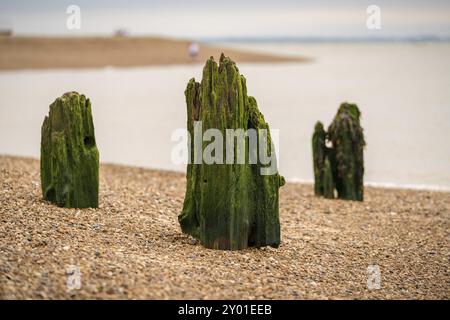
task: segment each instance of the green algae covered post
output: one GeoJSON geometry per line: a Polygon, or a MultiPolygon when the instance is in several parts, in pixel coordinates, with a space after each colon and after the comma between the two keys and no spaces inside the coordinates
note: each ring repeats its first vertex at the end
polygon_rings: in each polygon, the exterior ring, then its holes
{"type": "Polygon", "coordinates": [[[360,112],[356,104],[342,103],[333,121],[328,129],[329,138],[332,143],[335,155],[336,169],[336,188],[339,198],[343,199],[363,201],[363,194],[364,190],[363,183],[364,168],[363,153],[365,142],[362,128],[360,124],[360,112]]]}
{"type": "Polygon", "coordinates": [[[313,135],[312,140],[313,158],[314,174],[314,178],[316,182],[314,188],[315,195],[320,196],[324,196],[324,177],[325,171],[326,149],[326,133],[322,124],[319,120],[315,126],[313,135]]]}
{"type": "MultiPolygon", "coordinates": [[[[189,146],[191,157],[187,167],[187,186],[183,208],[179,218],[182,231],[196,237],[207,248],[230,250],[244,249],[250,246],[269,246],[278,247],[280,242],[279,199],[278,190],[284,183],[284,179],[276,172],[272,174],[260,174],[265,165],[259,160],[255,163],[250,163],[249,158],[257,152],[251,148],[245,148],[245,163],[228,162],[228,152],[226,162],[209,164],[196,161],[195,139],[191,139],[189,146]]],[[[247,96],[246,81],[233,61],[222,54],[218,65],[212,57],[206,62],[201,83],[190,80],[185,93],[187,108],[187,127],[191,137],[195,136],[196,124],[201,123],[202,134],[209,129],[217,130],[223,137],[227,136],[229,129],[253,129],[257,132],[268,131],[269,127],[259,110],[255,98],[247,96]]],[[[237,160],[239,142],[233,145],[231,160],[237,160]]],[[[269,131],[266,147],[270,153],[273,147],[269,131]]],[[[202,154],[209,147],[203,139],[200,150],[202,154]]],[[[258,134],[258,142],[262,141],[258,134]]]]}
{"type": "Polygon", "coordinates": [[[48,115],[44,120],[41,131],[41,185],[44,199],[52,202],[61,207],[76,208],[98,207],[99,172],[99,153],[96,145],[90,100],[76,92],[68,92],[54,101],[50,106],[48,115]]]}
{"type": "Polygon", "coordinates": [[[363,151],[365,144],[363,130],[360,124],[360,118],[361,114],[356,104],[346,103],[342,103],[327,132],[323,131],[323,125],[319,122],[316,124],[312,141],[315,184],[315,194],[323,196],[327,198],[334,198],[334,188],[337,192],[337,196],[339,199],[363,201],[364,189],[363,183],[364,167],[363,151]],[[326,140],[332,144],[331,148],[326,147],[326,140]]]}

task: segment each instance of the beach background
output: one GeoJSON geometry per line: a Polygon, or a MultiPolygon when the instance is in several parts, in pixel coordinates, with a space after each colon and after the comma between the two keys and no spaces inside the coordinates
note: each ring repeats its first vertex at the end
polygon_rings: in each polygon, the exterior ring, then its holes
{"type": "Polygon", "coordinates": [[[45,0],[37,2],[20,0],[0,3],[0,245],[0,299],[420,299],[449,299],[450,151],[447,140],[450,135],[450,4],[446,1],[376,1],[381,13],[380,29],[367,28],[369,3],[362,1],[276,1],[260,0],[216,2],[203,0],[183,1],[75,1],[81,13],[81,27],[76,29],[67,28],[69,2],[45,0]],[[205,60],[212,55],[217,60],[222,52],[231,57],[247,80],[248,95],[254,96],[272,130],[279,130],[279,171],[289,181],[280,191],[281,246],[277,249],[267,248],[228,252],[205,249],[198,241],[181,232],[177,219],[183,205],[186,165],[171,162],[172,148],[180,142],[170,139],[174,130],[186,128],[186,108],[184,91],[190,78],[200,81],[205,60]],[[100,153],[99,209],[62,209],[42,200],[39,171],[41,125],[51,103],[67,91],[78,91],[91,99],[97,145],[100,153]],[[361,110],[365,139],[365,202],[322,199],[314,196],[311,139],[316,120],[330,124],[341,102],[355,102],[361,110]],[[77,266],[82,276],[82,286],[74,291],[67,286],[67,266],[77,266]],[[368,270],[374,266],[381,272],[381,287],[370,289],[368,270]],[[200,52],[194,60],[186,51],[190,42],[200,43],[200,52]]]}
{"type": "Polygon", "coordinates": [[[48,1],[37,4],[27,1],[1,4],[0,28],[6,36],[0,37],[0,88],[2,95],[0,106],[0,154],[39,157],[40,127],[49,105],[66,91],[78,91],[91,99],[97,140],[102,162],[183,171],[186,166],[173,163],[170,153],[177,142],[171,140],[172,131],[186,126],[184,91],[189,78],[200,80],[204,61],[210,56],[218,57],[223,52],[236,61],[247,81],[249,94],[255,97],[271,128],[279,130],[279,170],[290,182],[313,182],[311,136],[315,122],[319,120],[328,126],[341,102],[355,102],[361,109],[367,144],[365,152],[365,183],[372,185],[450,190],[450,149],[446,140],[450,133],[450,23],[448,2],[436,0],[426,3],[419,1],[378,1],[379,29],[370,29],[367,24],[372,12],[369,4],[348,0],[338,5],[331,1],[303,2],[284,0],[280,6],[270,1],[229,1],[225,7],[218,3],[196,0],[189,5],[178,0],[166,2],[133,0],[125,5],[105,0],[95,2],[77,1],[75,10],[67,4],[48,1]],[[201,44],[199,56],[192,60],[186,51],[191,40],[201,44]],[[79,28],[68,27],[76,8],[79,12],[79,28]]]}
{"type": "Polygon", "coordinates": [[[450,149],[446,140],[450,133],[450,44],[446,42],[403,42],[267,43],[213,43],[203,47],[200,61],[190,61],[185,51],[188,42],[154,38],[122,39],[0,39],[0,64],[4,70],[0,71],[0,86],[2,93],[0,113],[0,136],[9,138],[0,138],[0,152],[4,154],[39,157],[40,147],[40,127],[52,101],[65,92],[75,90],[91,98],[97,140],[102,162],[123,164],[168,170],[185,171],[185,165],[173,163],[171,153],[178,141],[170,140],[175,129],[187,127],[184,92],[188,80],[193,77],[200,79],[205,58],[212,54],[217,58],[222,51],[238,62],[238,67],[247,80],[249,94],[255,97],[271,128],[279,130],[279,170],[290,182],[313,182],[311,138],[315,122],[319,120],[329,125],[340,103],[347,101],[357,103],[361,111],[367,146],[365,150],[365,183],[372,185],[450,190],[450,149]],[[81,59],[64,60],[65,52],[73,53],[74,49],[82,46],[81,59]],[[121,64],[92,68],[98,62],[108,63],[108,59],[121,64]],[[139,57],[127,54],[137,47],[139,57]],[[128,65],[147,61],[147,66],[128,65]],[[15,65],[8,68],[8,61],[13,61],[15,65]],[[40,60],[39,51],[46,53],[40,60]]]}

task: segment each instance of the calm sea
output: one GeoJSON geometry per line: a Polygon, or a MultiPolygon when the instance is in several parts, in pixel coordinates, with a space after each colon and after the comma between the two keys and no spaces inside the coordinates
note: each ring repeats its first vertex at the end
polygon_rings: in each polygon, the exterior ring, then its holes
{"type": "MultiPolygon", "coordinates": [[[[312,181],[312,159],[310,142],[314,124],[318,119],[329,125],[341,101],[356,102],[361,109],[367,144],[365,154],[366,172],[365,181],[371,184],[450,190],[450,43],[373,43],[309,44],[240,44],[231,46],[251,50],[288,55],[300,55],[315,59],[310,63],[255,64],[240,64],[239,69],[247,78],[248,93],[254,96],[271,127],[280,130],[279,153],[280,172],[290,181],[312,181]]],[[[184,89],[191,76],[200,79],[202,64],[120,69],[111,68],[95,69],[0,72],[0,154],[6,154],[39,157],[40,127],[51,102],[66,91],[77,90],[91,98],[97,139],[102,161],[181,171],[185,169],[183,165],[176,165],[171,162],[171,150],[176,143],[171,141],[171,134],[176,128],[185,128],[186,116],[184,89]]]]}

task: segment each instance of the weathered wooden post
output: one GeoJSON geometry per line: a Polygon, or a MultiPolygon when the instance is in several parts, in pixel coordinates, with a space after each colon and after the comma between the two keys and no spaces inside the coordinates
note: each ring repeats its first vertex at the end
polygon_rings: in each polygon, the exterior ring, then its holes
{"type": "Polygon", "coordinates": [[[365,144],[363,130],[360,124],[360,112],[356,104],[342,103],[332,123],[329,127],[326,133],[321,122],[316,123],[312,141],[315,185],[314,186],[316,195],[321,195],[327,198],[334,198],[334,189],[336,189],[338,198],[349,200],[357,200],[362,201],[364,192],[363,183],[364,168],[363,155],[363,151],[365,144]],[[332,144],[331,149],[326,146],[327,140],[332,144]]]}
{"type": "MultiPolygon", "coordinates": [[[[278,190],[284,183],[284,178],[277,173],[265,175],[261,174],[261,169],[266,166],[259,161],[252,165],[248,159],[258,151],[251,148],[245,148],[245,164],[237,163],[238,144],[244,141],[247,146],[249,139],[241,140],[237,137],[237,143],[232,147],[233,153],[232,162],[215,163],[209,164],[196,160],[195,138],[191,139],[189,147],[191,159],[187,167],[187,186],[183,209],[179,217],[179,221],[183,232],[190,234],[199,239],[204,246],[209,248],[229,250],[243,249],[249,246],[278,246],[280,242],[279,205],[278,190]]],[[[206,62],[201,83],[190,80],[185,91],[187,107],[187,127],[192,138],[201,123],[201,134],[210,129],[218,129],[224,138],[228,135],[227,129],[254,129],[257,133],[270,128],[259,111],[255,98],[247,96],[246,82],[233,61],[222,54],[218,66],[212,57],[206,62]]],[[[270,138],[270,132],[265,146],[268,152],[274,152],[270,138]]],[[[200,158],[207,147],[205,141],[201,140],[200,158]]],[[[226,152],[225,142],[221,147],[226,152]]],[[[262,140],[258,134],[258,144],[262,140]]]]}
{"type": "Polygon", "coordinates": [[[325,163],[327,150],[326,149],[326,133],[322,124],[319,120],[315,126],[313,135],[312,140],[313,162],[314,170],[314,177],[315,181],[314,188],[315,195],[320,196],[324,196],[324,185],[325,163]]]}
{"type": "Polygon", "coordinates": [[[329,138],[332,143],[335,155],[336,169],[336,175],[335,180],[338,197],[342,199],[363,201],[364,188],[363,184],[364,166],[363,151],[365,144],[363,130],[360,124],[360,112],[356,104],[342,103],[333,121],[328,129],[329,138]]]}
{"type": "Polygon", "coordinates": [[[90,100],[75,92],[69,92],[57,99],[50,105],[49,115],[45,117],[41,131],[41,185],[44,199],[63,207],[75,208],[98,207],[99,169],[99,153],[96,146],[90,100]]]}
{"type": "MultiPolygon", "coordinates": [[[[333,171],[330,159],[330,153],[328,153],[325,159],[324,165],[324,169],[322,178],[323,190],[323,196],[326,198],[331,199],[335,198],[334,191],[335,185],[333,175],[333,171]]],[[[331,151],[331,148],[327,150],[331,151]]]]}

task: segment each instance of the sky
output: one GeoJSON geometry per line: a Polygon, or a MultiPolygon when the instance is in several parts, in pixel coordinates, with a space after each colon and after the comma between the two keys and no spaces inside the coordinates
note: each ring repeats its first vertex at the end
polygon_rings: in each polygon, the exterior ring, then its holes
{"type": "Polygon", "coordinates": [[[273,1],[261,0],[230,0],[226,1],[198,0],[174,0],[170,1],[132,0],[123,1],[103,0],[92,1],[84,0],[51,0],[31,1],[15,0],[9,1],[1,0],[0,5],[0,29],[12,29],[15,34],[24,35],[60,35],[69,36],[92,35],[110,35],[118,28],[126,30],[132,35],[152,35],[199,39],[218,38],[332,37],[404,37],[427,36],[450,37],[450,0],[411,1],[363,0],[318,1],[284,0],[273,1]],[[381,30],[369,30],[366,26],[366,21],[369,15],[366,10],[369,5],[377,5],[381,11],[381,30]],[[79,30],[67,29],[66,22],[69,16],[66,10],[69,5],[78,5],[81,12],[81,26],[79,30]]]}

